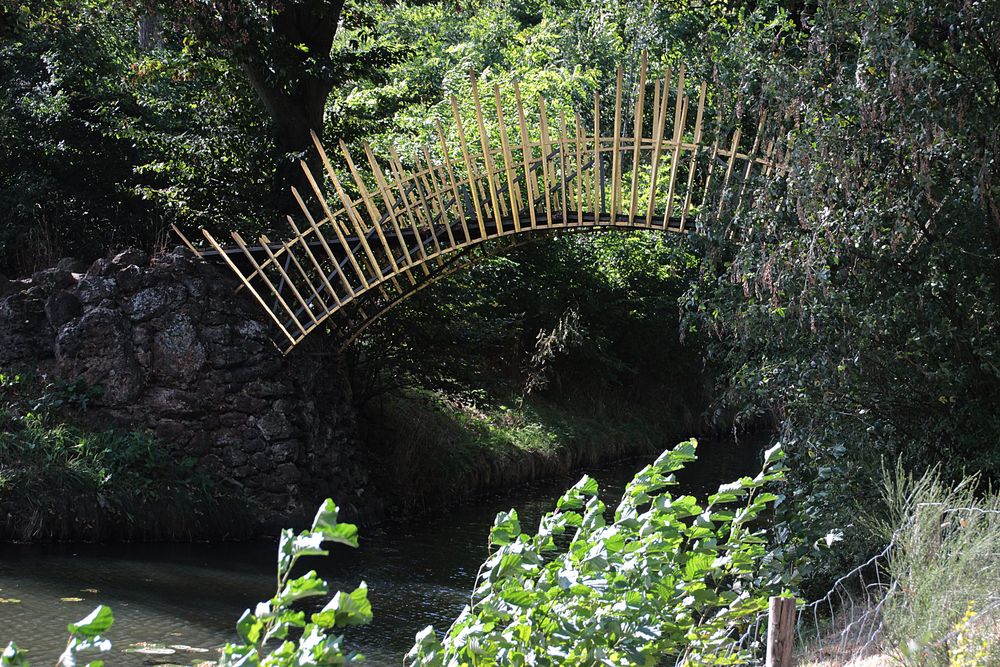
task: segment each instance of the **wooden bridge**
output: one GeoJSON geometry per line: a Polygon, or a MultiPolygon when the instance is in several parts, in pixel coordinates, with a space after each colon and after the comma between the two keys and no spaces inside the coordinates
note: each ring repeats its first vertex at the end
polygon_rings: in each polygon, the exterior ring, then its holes
{"type": "Polygon", "coordinates": [[[644,53],[628,110],[623,109],[623,68],[618,68],[612,115],[603,119],[601,94],[595,92],[592,110],[551,113],[543,97],[528,112],[516,83],[512,100],[505,100],[495,85],[486,106],[475,77],[471,76],[471,110],[465,115],[457,98],[451,97],[452,125],[437,123],[435,141],[404,160],[393,147],[381,162],[368,145],[363,146],[367,168],[340,143],[346,173],[338,174],[314,133],[313,138],[322,163],[325,179],[301,162],[311,193],[291,190],[302,211],[300,220],[288,216],[289,239],[277,243],[264,236],[252,243],[232,232],[233,244],[225,245],[203,229],[208,246],[197,247],[175,227],[174,231],[198,256],[220,256],[273,320],[287,345],[286,353],[315,330],[330,327],[345,346],[388,310],[431,283],[483,257],[546,235],[625,228],[683,233],[708,226],[741,207],[751,180],[783,170],[779,127],[770,127],[761,116],[753,139],[744,138],[740,128],[727,129],[721,113],[711,120],[706,112],[708,85],[690,86],[683,69],[650,77],[644,53]],[[589,128],[580,115],[590,114],[589,128]]]}

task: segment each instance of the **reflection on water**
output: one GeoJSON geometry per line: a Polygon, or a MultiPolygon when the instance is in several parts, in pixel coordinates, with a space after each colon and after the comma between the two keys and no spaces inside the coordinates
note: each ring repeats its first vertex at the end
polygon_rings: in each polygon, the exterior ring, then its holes
{"type": "MultiPolygon", "coordinates": [[[[0,642],[15,640],[30,653],[34,665],[54,664],[65,642],[65,625],[86,615],[98,602],[112,606],[117,622],[108,636],[116,646],[109,665],[141,665],[150,661],[183,663],[214,658],[214,654],[184,653],[155,657],[118,653],[132,643],[145,642],[213,648],[233,639],[234,622],[245,608],[274,594],[276,549],[275,541],[244,543],[84,545],[0,545],[0,599],[21,601],[0,603],[0,642]]],[[[353,589],[362,579],[367,582],[376,620],[368,627],[349,629],[347,645],[362,651],[373,666],[399,665],[416,632],[429,624],[444,631],[467,601],[478,567],[486,555],[486,538],[496,512],[516,506],[525,530],[533,529],[541,515],[552,508],[556,498],[580,476],[576,473],[523,486],[478,501],[476,505],[363,532],[359,550],[335,546],[327,558],[304,559],[330,581],[332,588],[353,589]]],[[[679,476],[684,492],[703,493],[759,467],[759,445],[719,441],[699,446],[700,461],[679,476]]],[[[631,460],[588,471],[601,483],[602,498],[612,508],[626,482],[647,460],[631,460]]]]}

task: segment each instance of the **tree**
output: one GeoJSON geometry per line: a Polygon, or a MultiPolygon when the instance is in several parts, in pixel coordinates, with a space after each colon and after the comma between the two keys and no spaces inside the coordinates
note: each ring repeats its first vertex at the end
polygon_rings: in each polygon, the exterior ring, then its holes
{"type": "Polygon", "coordinates": [[[280,160],[274,173],[272,196],[274,208],[281,213],[299,211],[289,194],[289,184],[306,193],[310,189],[298,164],[301,159],[316,160],[309,131],[315,131],[322,139],[324,127],[324,114],[331,91],[337,86],[357,80],[380,77],[385,67],[396,60],[400,49],[374,40],[378,24],[372,20],[370,8],[347,0],[209,0],[200,4],[184,0],[154,0],[156,6],[185,25],[200,48],[222,51],[232,62],[242,68],[270,116],[272,138],[280,160]]]}
{"type": "Polygon", "coordinates": [[[231,59],[242,67],[270,116],[273,141],[281,157],[275,176],[273,194],[275,207],[280,210],[291,210],[285,194],[289,183],[306,192],[308,188],[297,162],[310,154],[310,129],[322,135],[324,107],[332,88],[343,77],[343,69],[330,57],[346,0],[286,0],[275,2],[252,0],[210,0],[204,3],[191,3],[184,0],[157,0],[164,11],[184,20],[206,47],[222,48],[231,59]]]}
{"type": "Polygon", "coordinates": [[[781,423],[796,497],[805,497],[803,514],[818,530],[845,527],[849,554],[858,508],[871,507],[883,463],[898,460],[914,471],[938,464],[953,479],[976,469],[990,482],[1000,476],[999,423],[993,404],[1000,389],[1000,270],[1000,202],[996,119],[1000,110],[1000,16],[994,3],[952,3],[945,0],[878,0],[864,5],[842,0],[820,2],[807,41],[776,56],[781,79],[769,86],[771,108],[788,112],[795,125],[789,134],[791,172],[740,215],[724,238],[711,239],[701,279],[689,292],[690,321],[712,336],[711,354],[728,369],[728,399],[747,414],[771,413],[781,423]]]}

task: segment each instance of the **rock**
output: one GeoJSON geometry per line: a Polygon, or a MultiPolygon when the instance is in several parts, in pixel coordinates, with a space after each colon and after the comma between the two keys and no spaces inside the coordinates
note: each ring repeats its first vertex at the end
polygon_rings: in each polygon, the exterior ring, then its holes
{"type": "MultiPolygon", "coordinates": [[[[103,390],[87,409],[89,422],[152,432],[175,456],[196,458],[199,467],[261,507],[261,520],[285,525],[275,517],[313,507],[332,489],[356,489],[368,485],[356,443],[351,398],[342,369],[334,358],[301,354],[283,357],[255,303],[233,293],[234,282],[222,266],[176,254],[158,255],[150,260],[143,252],[130,250],[93,263],[81,277],[82,264],[68,258],[24,281],[0,280],[0,327],[0,365],[22,369],[59,381],[82,380],[103,390]]],[[[337,500],[347,507],[352,503],[344,494],[337,500]]]]}
{"type": "Polygon", "coordinates": [[[271,455],[274,461],[281,462],[293,461],[297,458],[298,448],[293,440],[285,440],[287,441],[278,442],[272,445],[270,449],[271,455]]]}
{"type": "Polygon", "coordinates": [[[79,259],[71,257],[67,257],[60,259],[56,266],[57,269],[68,272],[72,274],[81,274],[86,273],[89,267],[85,262],[79,259]]]}
{"type": "Polygon", "coordinates": [[[206,409],[210,410],[211,406],[205,406],[199,401],[197,396],[179,389],[160,387],[152,387],[146,393],[144,404],[153,414],[175,418],[183,417],[187,418],[196,417],[206,409]]]}
{"type": "Polygon", "coordinates": [[[236,448],[227,448],[223,453],[223,462],[228,466],[232,468],[237,468],[244,465],[248,462],[249,458],[248,454],[236,448]]]}
{"type": "Polygon", "coordinates": [[[252,340],[266,340],[267,336],[265,328],[259,321],[253,320],[243,320],[237,327],[237,331],[241,337],[252,340]]]}
{"type": "Polygon", "coordinates": [[[144,251],[134,248],[129,248],[114,256],[110,262],[113,267],[121,269],[130,265],[147,266],[149,259],[148,255],[144,251]]]}
{"type": "Polygon", "coordinates": [[[291,437],[293,433],[293,429],[284,412],[275,405],[266,413],[257,420],[257,427],[266,439],[272,441],[291,437]]]}
{"type": "Polygon", "coordinates": [[[48,329],[43,311],[40,317],[35,308],[36,303],[28,303],[24,295],[12,295],[0,302],[0,366],[22,366],[48,354],[52,345],[51,339],[42,334],[48,329]]]}
{"type": "Polygon", "coordinates": [[[77,286],[77,293],[81,302],[86,305],[91,305],[98,304],[105,299],[109,298],[114,292],[116,288],[116,281],[111,278],[95,276],[89,273],[80,280],[77,286]]]}
{"type": "Polygon", "coordinates": [[[82,308],[80,300],[77,296],[69,292],[62,290],[51,293],[45,303],[44,308],[48,321],[54,328],[58,328],[73,319],[79,316],[82,308]]]}
{"type": "Polygon", "coordinates": [[[162,314],[171,306],[176,294],[174,289],[170,287],[157,286],[143,289],[136,293],[128,303],[126,309],[134,321],[143,321],[162,314]]]}
{"type": "Polygon", "coordinates": [[[293,484],[299,480],[301,476],[301,473],[295,465],[290,463],[285,463],[278,466],[275,471],[275,476],[280,483],[284,485],[288,485],[293,484]]]}
{"type": "Polygon", "coordinates": [[[56,338],[55,351],[56,361],[61,377],[83,379],[87,384],[103,386],[100,402],[111,407],[125,405],[134,400],[142,390],[143,383],[140,371],[133,354],[130,327],[122,313],[99,307],[87,312],[81,317],[63,327],[56,338]]]}
{"type": "Polygon", "coordinates": [[[74,285],[76,281],[70,272],[56,268],[52,268],[37,272],[32,275],[32,284],[46,290],[61,289],[74,285]]]}
{"type": "Polygon", "coordinates": [[[162,441],[174,443],[181,442],[190,437],[190,426],[184,422],[170,419],[165,419],[160,421],[155,425],[154,430],[156,437],[162,441]]]}
{"type": "Polygon", "coordinates": [[[152,345],[152,367],[158,377],[173,379],[183,383],[195,382],[206,360],[205,350],[198,339],[193,322],[186,314],[179,313],[172,316],[168,324],[154,335],[152,345]]]}
{"type": "Polygon", "coordinates": [[[111,263],[109,259],[101,258],[94,262],[86,272],[87,276],[93,276],[102,277],[107,275],[111,269],[111,263]]]}
{"type": "Polygon", "coordinates": [[[134,292],[141,284],[141,271],[139,267],[135,265],[130,265],[119,271],[116,277],[118,283],[122,289],[128,292],[134,292]]]}

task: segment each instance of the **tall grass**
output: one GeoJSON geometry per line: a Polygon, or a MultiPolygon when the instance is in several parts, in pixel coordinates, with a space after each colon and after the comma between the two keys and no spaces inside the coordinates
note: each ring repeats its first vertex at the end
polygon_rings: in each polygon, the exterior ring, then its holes
{"type": "Polygon", "coordinates": [[[975,664],[1000,664],[1000,642],[994,640],[996,619],[1000,618],[1000,495],[982,485],[978,476],[971,476],[957,484],[946,483],[936,469],[919,477],[898,469],[885,477],[884,493],[886,514],[872,518],[872,526],[885,538],[894,544],[886,566],[896,585],[884,606],[884,646],[908,665],[955,665],[957,656],[977,655],[975,664]],[[967,650],[972,644],[977,648],[972,654],[967,650]]]}

